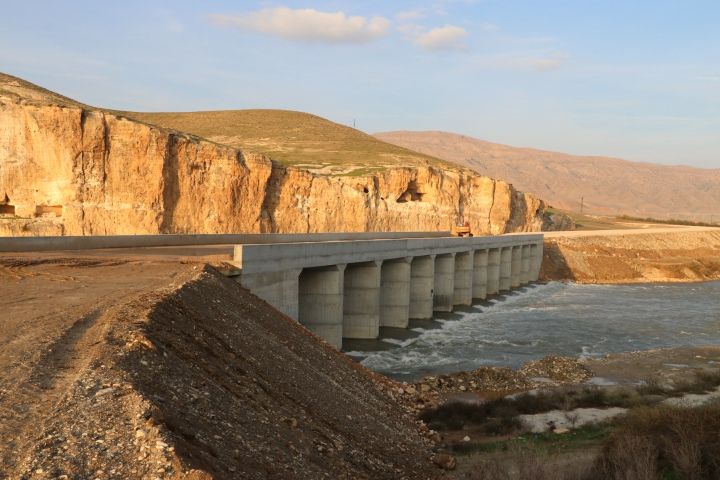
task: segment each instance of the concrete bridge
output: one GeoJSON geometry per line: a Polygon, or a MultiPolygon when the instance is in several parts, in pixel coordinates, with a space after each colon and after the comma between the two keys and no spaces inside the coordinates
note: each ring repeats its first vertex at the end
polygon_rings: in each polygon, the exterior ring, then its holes
{"type": "Polygon", "coordinates": [[[449,237],[330,241],[270,244],[246,244],[234,246],[234,264],[238,267],[237,280],[244,286],[336,347],[341,348],[343,338],[362,339],[378,338],[381,326],[407,328],[410,319],[430,319],[435,311],[449,312],[457,305],[471,305],[474,299],[484,299],[489,295],[513,289],[538,279],[542,258],[543,234],[512,234],[497,236],[458,238],[449,237]]]}
{"type": "Polygon", "coordinates": [[[448,232],[389,232],[384,233],[263,234],[143,235],[64,237],[0,237],[0,252],[84,251],[105,252],[114,256],[155,255],[167,258],[212,257],[214,263],[233,264],[232,268],[220,268],[223,272],[336,347],[341,348],[343,338],[362,339],[378,338],[382,326],[406,328],[410,319],[430,319],[435,311],[451,312],[455,305],[471,305],[473,300],[506,291],[538,279],[543,253],[543,234],[515,234],[464,238],[450,237],[448,232]]]}

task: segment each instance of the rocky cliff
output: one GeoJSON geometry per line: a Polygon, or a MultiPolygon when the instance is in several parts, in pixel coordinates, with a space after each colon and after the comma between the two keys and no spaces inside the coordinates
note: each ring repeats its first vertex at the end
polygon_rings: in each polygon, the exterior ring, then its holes
{"type": "Polygon", "coordinates": [[[508,183],[465,171],[452,171],[433,166],[398,167],[361,176],[345,175],[328,176],[276,164],[265,156],[247,153],[190,135],[160,128],[82,105],[25,98],[0,90],[0,235],[75,235],[169,233],[389,231],[446,230],[456,221],[469,221],[478,233],[495,233],[540,230],[546,205],[536,197],[517,191],[508,183]]]}

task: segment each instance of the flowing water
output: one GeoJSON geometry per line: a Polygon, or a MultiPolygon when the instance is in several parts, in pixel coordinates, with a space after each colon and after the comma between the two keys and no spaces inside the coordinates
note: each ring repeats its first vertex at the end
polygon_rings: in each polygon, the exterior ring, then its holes
{"type": "Polygon", "coordinates": [[[492,365],[518,367],[528,361],[550,354],[579,357],[601,356],[607,353],[643,350],[662,347],[676,347],[720,344],[720,282],[680,284],[586,285],[552,282],[528,286],[512,293],[454,313],[440,316],[432,322],[410,324],[411,331],[377,342],[374,348],[393,346],[375,351],[349,351],[367,367],[398,379],[411,380],[430,374],[448,373],[492,365]]]}

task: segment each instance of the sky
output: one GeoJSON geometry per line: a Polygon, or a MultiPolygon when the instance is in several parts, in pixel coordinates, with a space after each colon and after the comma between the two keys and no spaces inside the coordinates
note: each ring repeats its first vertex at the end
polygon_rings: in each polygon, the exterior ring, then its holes
{"type": "Polygon", "coordinates": [[[182,111],[257,108],[277,108],[310,112],[370,133],[392,130],[444,130],[500,143],[587,155],[602,155],[649,162],[720,168],[720,3],[716,0],[578,0],[296,1],[241,1],[125,0],[121,2],[25,0],[3,2],[0,24],[0,69],[85,103],[110,108],[143,111],[182,111]]]}

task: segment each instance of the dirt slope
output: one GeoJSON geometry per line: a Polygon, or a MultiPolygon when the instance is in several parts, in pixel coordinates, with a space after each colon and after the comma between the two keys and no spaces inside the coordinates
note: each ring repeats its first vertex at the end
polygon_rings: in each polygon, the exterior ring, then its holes
{"type": "Polygon", "coordinates": [[[585,231],[548,233],[545,237],[544,255],[541,273],[541,280],[570,280],[581,283],[625,283],[707,281],[720,279],[720,228],[694,227],[670,227],[639,230],[585,231]]]}
{"type": "Polygon", "coordinates": [[[430,452],[409,417],[383,393],[367,371],[311,336],[307,331],[214,270],[191,265],[155,264],[100,260],[94,265],[56,260],[51,263],[0,256],[2,283],[1,311],[9,312],[11,325],[0,333],[0,437],[0,478],[182,478],[205,479],[431,478],[438,471],[428,463],[430,452]],[[111,279],[121,280],[113,291],[111,279]]]}
{"type": "Polygon", "coordinates": [[[627,215],[646,217],[709,221],[711,214],[720,219],[720,169],[702,169],[684,166],[668,166],[595,156],[581,156],[496,144],[463,135],[437,131],[419,132],[398,131],[375,134],[379,139],[468,167],[484,175],[505,179],[519,189],[539,196],[555,207],[575,211],[579,210],[582,196],[586,212],[598,214],[627,215]]]}

